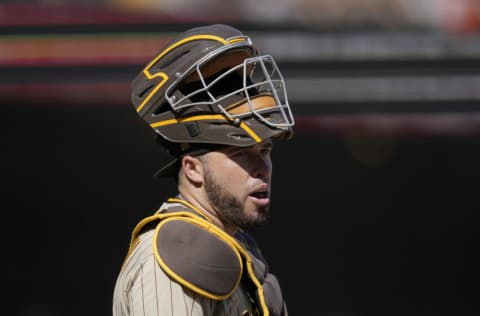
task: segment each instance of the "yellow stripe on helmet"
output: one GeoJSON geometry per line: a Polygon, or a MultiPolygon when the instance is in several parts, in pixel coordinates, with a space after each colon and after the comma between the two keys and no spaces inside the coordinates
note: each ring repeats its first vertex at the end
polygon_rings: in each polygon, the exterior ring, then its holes
{"type": "MultiPolygon", "coordinates": [[[[224,115],[218,114],[214,115],[202,115],[183,118],[172,119],[156,122],[149,125],[153,128],[165,126],[175,124],[194,121],[211,120],[223,120],[223,121],[227,120],[224,115]]],[[[253,139],[259,144],[262,140],[248,125],[241,121],[240,127],[253,139]]]]}
{"type": "Polygon", "coordinates": [[[148,79],[153,79],[157,77],[163,77],[163,78],[148,95],[138,107],[135,111],[140,112],[145,105],[158,90],[159,88],[163,86],[168,79],[168,75],[163,72],[159,72],[154,74],[150,74],[150,70],[157,61],[171,51],[177,47],[189,42],[197,40],[212,40],[217,41],[223,44],[223,45],[227,45],[229,43],[223,38],[218,36],[210,35],[196,35],[187,37],[179,41],[165,49],[144,68],[143,72],[148,79]]]}

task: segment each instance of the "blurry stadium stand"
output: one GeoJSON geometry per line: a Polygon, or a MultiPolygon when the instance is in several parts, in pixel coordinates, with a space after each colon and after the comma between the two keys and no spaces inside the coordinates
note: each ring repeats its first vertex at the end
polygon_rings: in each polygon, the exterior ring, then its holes
{"type": "MultiPolygon", "coordinates": [[[[478,32],[449,32],[427,27],[360,27],[353,25],[338,27],[292,22],[284,24],[252,22],[226,14],[217,20],[237,26],[252,37],[263,52],[270,53],[276,57],[286,79],[290,100],[294,107],[300,133],[340,133],[446,135],[471,135],[480,133],[480,36],[478,32]]],[[[127,11],[111,6],[97,6],[89,2],[78,4],[74,2],[52,5],[39,3],[35,5],[20,2],[0,4],[0,102],[7,104],[47,104],[51,106],[69,104],[104,106],[126,105],[129,101],[129,82],[154,52],[158,51],[172,35],[192,26],[213,21],[213,16],[175,15],[153,11],[127,11]]]]}

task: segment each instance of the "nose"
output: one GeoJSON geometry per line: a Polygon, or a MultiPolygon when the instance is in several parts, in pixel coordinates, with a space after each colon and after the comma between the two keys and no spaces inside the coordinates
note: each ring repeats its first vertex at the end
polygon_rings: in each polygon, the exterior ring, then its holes
{"type": "Polygon", "coordinates": [[[270,154],[264,154],[260,152],[259,152],[252,153],[251,158],[252,165],[251,166],[251,176],[257,178],[266,179],[270,178],[272,169],[272,166],[270,154]]]}

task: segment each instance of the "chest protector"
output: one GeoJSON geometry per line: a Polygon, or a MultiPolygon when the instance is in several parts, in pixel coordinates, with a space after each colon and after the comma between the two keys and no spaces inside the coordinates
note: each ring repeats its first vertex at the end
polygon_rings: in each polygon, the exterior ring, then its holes
{"type": "Polygon", "coordinates": [[[247,289],[258,307],[262,315],[281,316],[288,315],[277,278],[272,274],[268,272],[268,266],[261,254],[254,239],[244,232],[238,232],[234,238],[216,226],[194,206],[182,199],[170,198],[155,214],[140,221],[133,231],[129,253],[133,250],[141,233],[150,228],[155,229],[152,247],[157,262],[165,273],[171,278],[180,284],[196,293],[214,300],[226,300],[237,290],[241,281],[243,287],[247,289]]]}

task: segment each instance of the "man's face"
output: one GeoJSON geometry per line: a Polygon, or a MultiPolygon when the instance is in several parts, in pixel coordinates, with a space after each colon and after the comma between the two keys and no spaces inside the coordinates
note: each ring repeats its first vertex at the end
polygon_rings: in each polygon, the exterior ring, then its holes
{"type": "Polygon", "coordinates": [[[265,223],[268,218],[268,210],[270,202],[270,195],[272,166],[270,154],[272,147],[271,139],[253,146],[244,148],[236,147],[228,147],[224,150],[208,152],[202,159],[204,166],[204,185],[207,198],[222,222],[244,229],[248,229],[265,223]]]}

